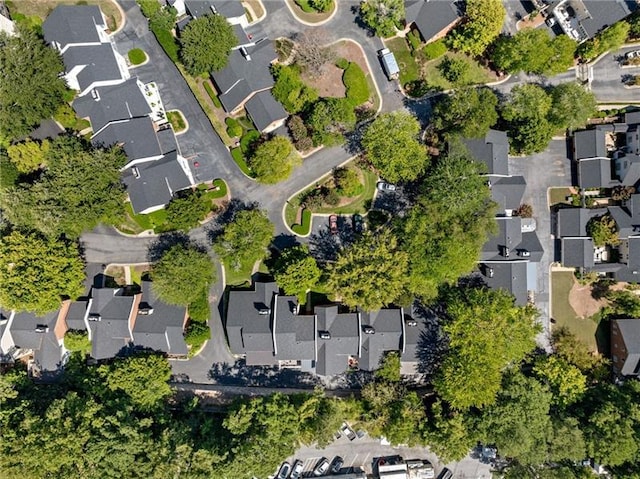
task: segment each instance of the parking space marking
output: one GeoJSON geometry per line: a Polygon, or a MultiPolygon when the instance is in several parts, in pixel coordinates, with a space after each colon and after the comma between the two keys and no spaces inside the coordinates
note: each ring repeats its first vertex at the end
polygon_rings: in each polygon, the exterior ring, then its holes
{"type": "Polygon", "coordinates": [[[359,454],[356,454],[351,461],[349,465],[349,467],[352,467],[354,465],[355,461],[357,458],[359,454]]]}
{"type": "Polygon", "coordinates": [[[367,453],[364,459],[360,465],[365,466],[366,466],[368,459],[371,454],[370,452],[368,453],[367,453]]]}
{"type": "Polygon", "coordinates": [[[319,459],[319,457],[315,457],[313,458],[308,458],[304,460],[303,471],[309,471],[313,470],[315,464],[319,459]]]}

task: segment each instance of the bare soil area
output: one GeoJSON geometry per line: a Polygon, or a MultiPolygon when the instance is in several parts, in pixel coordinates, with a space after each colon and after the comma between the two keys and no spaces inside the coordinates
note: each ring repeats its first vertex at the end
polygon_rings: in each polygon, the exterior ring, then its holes
{"type": "MultiPolygon", "coordinates": [[[[590,317],[597,313],[604,306],[608,305],[609,301],[605,298],[599,299],[595,299],[592,294],[592,285],[580,285],[576,280],[569,294],[569,302],[578,317],[585,319],[590,317]]],[[[610,286],[610,290],[624,290],[627,283],[620,282],[610,286]]]]}
{"type": "Polygon", "coordinates": [[[28,16],[38,16],[44,21],[51,11],[57,6],[62,4],[67,5],[80,5],[84,4],[93,5],[99,5],[107,21],[108,27],[111,31],[117,30],[123,22],[121,12],[112,0],[14,0],[8,4],[10,12],[16,12],[28,16]]]}

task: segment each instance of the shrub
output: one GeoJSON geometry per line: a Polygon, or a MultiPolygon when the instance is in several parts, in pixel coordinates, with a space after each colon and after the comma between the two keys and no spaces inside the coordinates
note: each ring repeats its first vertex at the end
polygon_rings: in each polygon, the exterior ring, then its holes
{"type": "Polygon", "coordinates": [[[252,154],[257,144],[261,138],[261,134],[256,130],[249,130],[241,137],[240,142],[240,147],[244,155],[249,156],[252,154]]]}
{"type": "Polygon", "coordinates": [[[287,123],[288,128],[295,143],[296,142],[308,138],[308,130],[301,117],[297,115],[292,115],[289,119],[287,123]]]}
{"type": "Polygon", "coordinates": [[[330,10],[333,4],[333,0],[308,0],[310,6],[315,10],[319,12],[326,12],[330,10]]]}
{"type": "Polygon", "coordinates": [[[303,110],[318,99],[318,91],[305,85],[301,78],[300,73],[298,68],[294,66],[289,66],[275,65],[272,69],[272,73],[275,78],[275,83],[272,90],[273,97],[280,102],[288,112],[294,114],[303,110]]]}
{"type": "Polygon", "coordinates": [[[341,57],[337,59],[335,63],[336,67],[341,68],[339,69],[346,70],[349,66],[350,62],[346,59],[342,57],[341,57]]]}
{"type": "Polygon", "coordinates": [[[290,39],[284,38],[280,38],[275,41],[275,47],[278,57],[278,62],[284,62],[290,57],[293,50],[294,44],[290,39]]]}
{"type": "Polygon", "coordinates": [[[447,48],[445,43],[443,39],[439,39],[426,45],[423,49],[423,53],[427,60],[432,60],[440,57],[447,52],[447,48]]]}
{"type": "Polygon", "coordinates": [[[455,86],[469,84],[471,70],[470,65],[466,60],[460,58],[450,57],[445,57],[438,66],[438,69],[443,77],[448,81],[455,86]]]}
{"type": "Polygon", "coordinates": [[[346,96],[353,106],[357,106],[369,100],[369,90],[366,78],[364,73],[358,64],[354,62],[351,62],[343,74],[342,80],[346,88],[346,96]]]}
{"type": "Polygon", "coordinates": [[[311,223],[312,213],[307,209],[303,209],[302,214],[301,220],[301,224],[297,224],[292,227],[292,230],[297,234],[303,236],[309,234],[311,223]]]}
{"type": "Polygon", "coordinates": [[[147,18],[151,18],[161,10],[161,4],[156,0],[136,0],[141,9],[143,15],[147,18]]]}
{"type": "Polygon", "coordinates": [[[188,231],[192,228],[198,226],[199,222],[204,219],[211,210],[211,204],[202,198],[200,191],[188,190],[172,199],[166,209],[166,229],[188,231]]]}
{"type": "Polygon", "coordinates": [[[91,343],[89,340],[87,331],[74,330],[70,330],[65,333],[64,338],[64,347],[70,351],[76,352],[80,352],[87,355],[91,349],[91,343]]]}
{"type": "Polygon", "coordinates": [[[177,63],[179,59],[179,46],[175,38],[169,30],[154,28],[152,25],[151,29],[157,40],[169,58],[175,63],[177,63]]]}
{"type": "Polygon", "coordinates": [[[334,172],[334,181],[339,194],[348,197],[353,197],[362,194],[363,186],[356,171],[350,168],[337,168],[334,172]]]}
{"type": "Polygon", "coordinates": [[[325,188],[324,194],[324,198],[323,198],[325,203],[330,206],[336,206],[339,204],[340,200],[340,196],[336,190],[332,188],[325,188]]]}
{"type": "Polygon", "coordinates": [[[317,209],[321,207],[323,203],[324,195],[320,189],[315,189],[307,194],[303,199],[302,203],[307,209],[312,210],[317,209]]]}
{"type": "Polygon", "coordinates": [[[222,108],[222,105],[218,97],[210,83],[207,81],[203,83],[203,85],[207,93],[211,99],[213,103],[216,108],[222,108]]]}
{"type": "Polygon", "coordinates": [[[207,290],[203,290],[203,293],[194,301],[188,306],[188,312],[190,319],[194,322],[206,323],[210,316],[210,305],[208,299],[208,294],[209,294],[207,290]]]}
{"type": "Polygon", "coordinates": [[[422,42],[420,37],[419,32],[411,30],[407,35],[407,39],[412,51],[417,51],[420,47],[422,42]]]}
{"type": "Polygon", "coordinates": [[[199,351],[202,346],[211,336],[210,329],[206,323],[191,321],[188,325],[185,332],[185,341],[188,346],[190,346],[190,354],[193,354],[199,351]]]}
{"type": "Polygon", "coordinates": [[[186,128],[186,121],[184,117],[181,112],[176,110],[166,112],[167,119],[170,123],[174,131],[177,133],[184,131],[186,128]]]}
{"type": "Polygon", "coordinates": [[[300,151],[301,152],[305,152],[312,149],[314,145],[312,140],[310,137],[306,137],[301,139],[294,143],[296,150],[300,151]]]}
{"type": "Polygon", "coordinates": [[[145,62],[147,58],[146,54],[145,53],[142,49],[136,48],[134,49],[133,49],[128,52],[128,56],[129,60],[132,65],[139,65],[145,62]]]}
{"type": "Polygon", "coordinates": [[[533,208],[531,205],[527,204],[522,204],[514,211],[514,215],[517,216],[524,218],[532,218],[533,214],[533,208]]]}
{"type": "Polygon", "coordinates": [[[225,119],[225,123],[227,126],[227,134],[231,137],[239,137],[243,134],[243,129],[239,122],[233,118],[229,117],[225,119]]]}

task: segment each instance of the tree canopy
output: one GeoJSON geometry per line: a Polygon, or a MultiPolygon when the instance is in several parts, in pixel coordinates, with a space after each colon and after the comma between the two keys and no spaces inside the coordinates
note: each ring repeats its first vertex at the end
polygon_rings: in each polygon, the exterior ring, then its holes
{"type": "Polygon", "coordinates": [[[484,136],[491,127],[495,125],[498,119],[498,98],[489,88],[466,88],[457,90],[435,105],[433,118],[433,124],[436,129],[448,133],[458,133],[464,137],[477,138],[484,136]]]}
{"type": "Polygon", "coordinates": [[[385,113],[377,117],[366,130],[362,138],[362,145],[367,158],[386,180],[393,182],[408,181],[416,179],[424,173],[428,164],[428,157],[424,145],[419,141],[420,125],[417,119],[408,112],[399,111],[390,113],[385,113]]]}
{"type": "Polygon", "coordinates": [[[589,220],[586,226],[587,235],[591,236],[595,246],[604,246],[609,245],[614,246],[619,244],[618,229],[615,221],[611,215],[607,213],[598,217],[594,217],[589,220]]]}
{"type": "Polygon", "coordinates": [[[341,143],[343,140],[343,134],[352,130],[356,123],[356,117],[353,105],[347,98],[323,98],[312,106],[311,110],[307,118],[307,124],[312,132],[312,139],[315,145],[322,145],[329,146],[341,143]]]}
{"type": "Polygon", "coordinates": [[[46,165],[47,157],[50,146],[49,140],[37,141],[28,140],[8,146],[7,151],[9,158],[20,173],[30,173],[46,165]]]}
{"type": "Polygon", "coordinates": [[[48,47],[32,30],[20,28],[18,35],[10,36],[0,31],[0,69],[3,73],[3,79],[0,83],[0,140],[8,141],[26,135],[44,119],[48,118],[63,104],[66,87],[61,75],[64,70],[59,54],[52,48],[48,47]]]}
{"type": "Polygon", "coordinates": [[[448,319],[442,327],[449,340],[449,350],[443,361],[441,368],[434,382],[435,389],[441,397],[457,409],[486,406],[493,404],[500,389],[503,371],[510,365],[518,364],[535,346],[535,336],[538,330],[535,321],[537,314],[532,306],[523,307],[515,306],[513,297],[502,290],[492,290],[481,288],[452,289],[447,290],[443,299],[448,319]]]}
{"type": "Polygon", "coordinates": [[[3,236],[0,242],[0,304],[3,308],[42,314],[59,309],[63,296],[74,300],[83,293],[84,267],[77,244],[64,240],[44,237],[36,233],[23,233],[19,231],[14,231],[3,236]]]}
{"type": "Polygon", "coordinates": [[[538,361],[534,368],[534,372],[539,379],[546,385],[553,394],[552,403],[562,407],[568,406],[579,400],[585,392],[587,388],[587,378],[577,367],[569,363],[565,360],[556,356],[550,356],[538,361]]]}
{"type": "Polygon", "coordinates": [[[235,271],[252,267],[256,262],[265,258],[268,245],[270,244],[275,231],[274,225],[268,219],[263,211],[257,210],[245,210],[237,212],[232,221],[225,227],[223,233],[215,240],[214,249],[226,266],[235,271]]]}
{"type": "Polygon", "coordinates": [[[191,21],[180,34],[181,49],[180,54],[182,60],[190,74],[195,76],[221,70],[226,66],[231,49],[239,43],[234,33],[233,29],[224,16],[216,14],[210,14],[202,16],[191,21]]]}
{"type": "Polygon", "coordinates": [[[454,48],[463,52],[468,53],[474,56],[480,56],[500,33],[506,15],[506,11],[501,0],[467,0],[466,5],[466,20],[453,32],[451,41],[454,48]]]}
{"type": "Polygon", "coordinates": [[[302,81],[298,67],[294,65],[279,65],[277,64],[272,66],[271,70],[275,79],[275,83],[272,89],[272,93],[275,99],[279,101],[289,113],[294,114],[304,110],[318,99],[318,92],[313,88],[308,86],[302,81]]]}
{"type": "Polygon", "coordinates": [[[363,0],[360,4],[359,12],[362,20],[375,34],[381,37],[389,37],[395,34],[396,28],[400,28],[401,24],[405,17],[405,9],[403,0],[363,0]]]}
{"type": "Polygon", "coordinates": [[[277,260],[273,269],[273,275],[280,288],[288,295],[294,295],[298,297],[299,302],[306,303],[306,292],[316,286],[320,279],[322,273],[315,260],[309,253],[308,247],[306,246],[296,246],[285,249],[277,260]]]}
{"type": "Polygon", "coordinates": [[[208,292],[211,285],[215,280],[216,274],[212,260],[206,252],[192,244],[176,244],[165,251],[158,261],[154,262],[152,269],[152,287],[155,294],[168,304],[187,306],[200,298],[204,291],[208,292]]]}
{"type": "Polygon", "coordinates": [[[574,130],[585,126],[588,119],[594,116],[597,110],[597,101],[593,92],[589,91],[579,84],[575,82],[563,83],[554,87],[551,92],[552,106],[549,113],[549,119],[555,128],[574,130]]]}
{"type": "Polygon", "coordinates": [[[348,306],[353,307],[359,306],[366,311],[375,311],[391,303],[402,295],[405,290],[405,278],[408,265],[408,254],[399,250],[396,237],[389,230],[383,230],[375,233],[367,232],[352,245],[344,249],[340,252],[336,261],[329,269],[327,281],[327,289],[341,298],[342,302],[348,306]]]}
{"type": "Polygon", "coordinates": [[[259,144],[248,159],[248,163],[256,177],[257,181],[267,184],[275,184],[288,178],[295,167],[301,165],[301,159],[299,155],[295,150],[290,140],[283,136],[276,136],[259,144]]]}

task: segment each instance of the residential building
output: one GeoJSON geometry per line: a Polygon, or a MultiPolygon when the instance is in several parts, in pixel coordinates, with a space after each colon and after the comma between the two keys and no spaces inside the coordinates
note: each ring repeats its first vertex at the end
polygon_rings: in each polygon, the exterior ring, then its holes
{"type": "Polygon", "coordinates": [[[226,18],[231,25],[239,25],[243,28],[247,28],[249,24],[248,18],[240,0],[183,0],[186,11],[192,18],[198,18],[208,14],[218,14],[226,18]]]}
{"type": "Polygon", "coordinates": [[[640,319],[619,319],[611,321],[611,351],[614,373],[623,376],[640,376],[640,319]]]}
{"type": "Polygon", "coordinates": [[[273,333],[274,356],[281,367],[299,367],[304,371],[313,371],[317,357],[317,334],[316,315],[309,315],[299,314],[299,307],[296,296],[274,296],[273,333]]]}
{"type": "Polygon", "coordinates": [[[361,353],[361,326],[359,314],[353,313],[340,313],[338,305],[316,306],[315,311],[317,316],[318,342],[316,373],[322,376],[331,376],[344,373],[350,369],[357,370],[361,353]]]}
{"type": "Polygon", "coordinates": [[[249,117],[260,132],[264,133],[268,133],[282,126],[288,116],[288,114],[280,103],[275,100],[270,90],[266,90],[257,93],[248,100],[245,105],[245,109],[249,117]]]}
{"type": "Polygon", "coordinates": [[[463,19],[462,6],[463,2],[451,0],[405,0],[405,7],[406,25],[414,24],[425,42],[431,42],[439,39],[443,37],[463,19]]]}
{"type": "Polygon", "coordinates": [[[637,9],[637,3],[624,0],[557,0],[548,8],[565,34],[579,43],[583,42],[593,37],[603,30],[626,17],[637,9]]]}
{"type": "Polygon", "coordinates": [[[404,313],[403,309],[384,309],[372,312],[360,311],[361,329],[361,350],[358,365],[360,370],[375,371],[380,365],[385,355],[391,352],[398,352],[402,355],[405,349],[405,328],[404,313]]]}
{"type": "Polygon", "coordinates": [[[508,138],[506,132],[499,131],[490,129],[483,138],[466,138],[462,141],[473,157],[478,161],[486,165],[486,174],[491,176],[502,177],[509,176],[508,162],[509,144],[508,138]]]}

